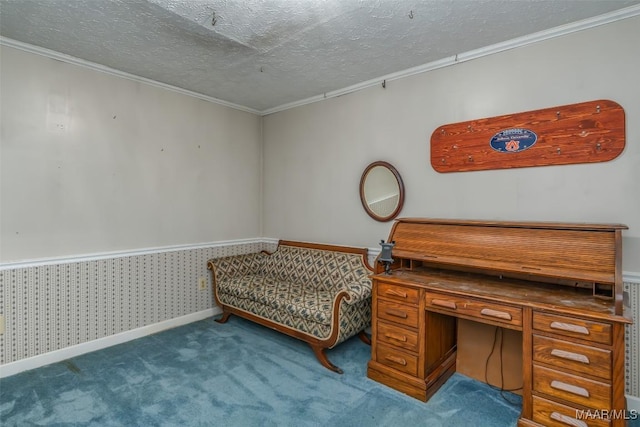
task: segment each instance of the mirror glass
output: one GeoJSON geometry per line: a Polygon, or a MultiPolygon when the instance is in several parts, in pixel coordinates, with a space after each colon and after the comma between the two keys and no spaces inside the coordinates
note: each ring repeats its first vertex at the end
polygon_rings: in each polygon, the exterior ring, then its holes
{"type": "Polygon", "coordinates": [[[380,161],[370,164],[363,173],[360,184],[360,195],[363,206],[368,214],[377,221],[389,221],[397,216],[402,208],[404,197],[404,190],[403,183],[397,171],[393,166],[386,162],[380,161]]]}

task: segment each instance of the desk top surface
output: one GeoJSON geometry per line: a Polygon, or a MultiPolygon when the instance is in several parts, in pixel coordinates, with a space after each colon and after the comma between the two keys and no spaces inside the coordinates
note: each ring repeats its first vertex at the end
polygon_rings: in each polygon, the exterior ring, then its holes
{"type": "Polygon", "coordinates": [[[374,277],[382,281],[420,288],[461,296],[481,298],[503,304],[509,304],[517,306],[527,306],[537,309],[558,312],[564,314],[571,314],[596,319],[627,323],[631,323],[630,316],[627,312],[622,316],[615,315],[613,301],[610,299],[593,296],[591,289],[576,288],[541,282],[516,279],[504,277],[494,277],[480,274],[429,268],[419,268],[411,270],[401,269],[393,270],[392,274],[379,274],[374,277]]]}

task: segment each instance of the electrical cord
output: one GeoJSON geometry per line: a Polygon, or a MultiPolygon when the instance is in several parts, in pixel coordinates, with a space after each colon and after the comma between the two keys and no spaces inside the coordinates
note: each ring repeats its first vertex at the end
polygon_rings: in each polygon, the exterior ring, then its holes
{"type": "Polygon", "coordinates": [[[508,398],[505,392],[510,392],[522,390],[523,386],[517,388],[509,389],[504,389],[504,378],[503,355],[504,334],[502,328],[496,326],[494,332],[493,344],[490,352],[485,362],[485,383],[494,389],[500,391],[501,396],[505,401],[513,406],[519,406],[520,402],[513,401],[508,398]],[[488,376],[488,368],[490,360],[495,351],[498,337],[498,332],[500,332],[500,350],[499,354],[500,376],[500,388],[489,383],[488,376]]]}

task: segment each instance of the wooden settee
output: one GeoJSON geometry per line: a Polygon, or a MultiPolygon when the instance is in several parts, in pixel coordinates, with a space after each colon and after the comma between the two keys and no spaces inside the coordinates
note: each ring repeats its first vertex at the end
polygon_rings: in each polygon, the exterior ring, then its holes
{"type": "Polygon", "coordinates": [[[322,365],[335,372],[342,373],[341,369],[331,363],[324,352],[358,333],[363,342],[371,343],[363,330],[371,324],[371,268],[368,263],[366,249],[287,241],[280,241],[277,250],[272,253],[265,252],[212,259],[208,261],[208,269],[212,271],[214,300],[224,313],[218,322],[225,323],[232,313],[307,342],[322,365]]]}

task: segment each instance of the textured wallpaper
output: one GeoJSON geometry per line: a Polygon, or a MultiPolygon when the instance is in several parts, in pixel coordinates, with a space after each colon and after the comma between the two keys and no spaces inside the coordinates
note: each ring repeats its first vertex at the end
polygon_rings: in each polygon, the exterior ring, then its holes
{"type": "Polygon", "coordinates": [[[262,251],[264,243],[249,243],[218,247],[192,249],[113,258],[91,261],[56,264],[0,270],[0,309],[5,316],[5,333],[0,336],[0,365],[45,353],[204,310],[213,307],[210,272],[205,267],[209,258],[262,251]],[[207,279],[207,290],[198,290],[198,280],[201,276],[207,279]]]}
{"type": "Polygon", "coordinates": [[[629,293],[631,311],[634,317],[633,319],[634,323],[626,327],[625,339],[626,353],[626,394],[640,398],[640,283],[624,282],[624,291],[629,293]]]}

